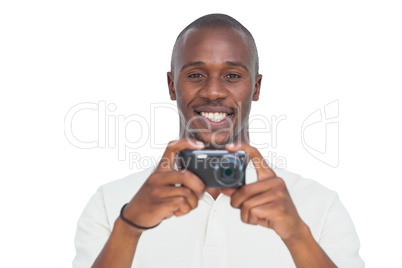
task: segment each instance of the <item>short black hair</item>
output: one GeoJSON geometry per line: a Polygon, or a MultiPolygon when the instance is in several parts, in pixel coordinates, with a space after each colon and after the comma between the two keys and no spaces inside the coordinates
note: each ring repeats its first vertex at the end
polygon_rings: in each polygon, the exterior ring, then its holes
{"type": "Polygon", "coordinates": [[[246,37],[250,43],[253,56],[255,63],[255,69],[256,77],[259,73],[259,61],[257,48],[254,39],[252,35],[242,24],[232,17],[227,15],[218,13],[213,13],[215,14],[211,14],[203,16],[194,21],[181,31],[177,38],[173,48],[171,62],[171,72],[173,73],[175,62],[174,60],[179,41],[186,32],[191,29],[212,28],[222,28],[235,29],[240,31],[245,34],[246,37]]]}

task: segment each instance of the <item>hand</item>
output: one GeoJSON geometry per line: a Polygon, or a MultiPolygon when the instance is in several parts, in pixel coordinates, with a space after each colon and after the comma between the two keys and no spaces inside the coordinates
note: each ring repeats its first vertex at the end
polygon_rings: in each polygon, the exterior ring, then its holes
{"type": "MultiPolygon", "coordinates": [[[[130,202],[126,207],[124,213],[125,218],[140,226],[149,227],[159,224],[163,219],[167,219],[174,215],[179,216],[185,215],[198,206],[198,201],[202,196],[205,191],[205,184],[195,175],[191,172],[186,170],[174,170],[174,163],[179,152],[185,149],[195,150],[204,148],[204,143],[197,141],[188,139],[182,139],[177,141],[173,141],[168,144],[163,156],[156,169],[145,182],[130,202]]],[[[143,230],[137,230],[142,232],[143,230]]]]}
{"type": "Polygon", "coordinates": [[[227,144],[226,149],[231,152],[242,150],[246,152],[251,159],[257,171],[257,182],[243,186],[237,189],[234,188],[220,189],[223,194],[231,196],[231,203],[232,207],[237,208],[241,210],[241,220],[246,223],[256,225],[260,225],[272,229],[284,240],[296,237],[302,234],[305,230],[306,225],[302,220],[299,215],[290,196],[284,181],[275,174],[265,161],[258,150],[245,143],[231,146],[227,144]]]}

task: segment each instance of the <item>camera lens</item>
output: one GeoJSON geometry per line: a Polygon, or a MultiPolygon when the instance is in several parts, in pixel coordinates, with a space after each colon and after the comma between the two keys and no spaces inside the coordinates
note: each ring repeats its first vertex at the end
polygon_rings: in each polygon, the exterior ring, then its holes
{"type": "Polygon", "coordinates": [[[234,170],[233,170],[230,168],[224,168],[223,170],[222,168],[222,173],[223,177],[233,177],[235,173],[234,170]]]}
{"type": "Polygon", "coordinates": [[[244,177],[244,173],[241,161],[236,155],[232,154],[223,155],[215,169],[216,171],[215,175],[215,179],[218,184],[224,187],[236,187],[242,182],[244,177]]]}

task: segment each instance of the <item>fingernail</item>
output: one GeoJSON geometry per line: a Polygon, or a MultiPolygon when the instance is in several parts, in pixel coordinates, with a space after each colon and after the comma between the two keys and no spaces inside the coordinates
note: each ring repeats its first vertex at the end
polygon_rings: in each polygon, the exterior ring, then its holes
{"type": "Polygon", "coordinates": [[[234,144],[233,143],[229,143],[228,145],[227,143],[227,147],[232,148],[234,148],[234,144]]]}
{"type": "Polygon", "coordinates": [[[195,144],[198,146],[204,146],[204,143],[200,141],[195,141],[195,144]]]}

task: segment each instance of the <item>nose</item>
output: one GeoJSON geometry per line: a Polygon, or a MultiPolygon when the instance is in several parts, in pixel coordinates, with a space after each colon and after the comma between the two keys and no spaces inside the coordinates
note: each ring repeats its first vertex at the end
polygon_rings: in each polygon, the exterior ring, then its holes
{"type": "Polygon", "coordinates": [[[199,92],[199,96],[213,101],[218,99],[222,99],[227,97],[228,93],[223,84],[223,81],[218,77],[208,77],[208,78],[203,86],[199,92]]]}

